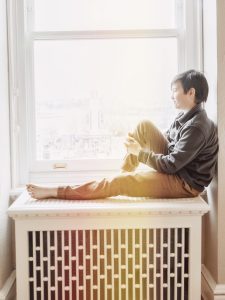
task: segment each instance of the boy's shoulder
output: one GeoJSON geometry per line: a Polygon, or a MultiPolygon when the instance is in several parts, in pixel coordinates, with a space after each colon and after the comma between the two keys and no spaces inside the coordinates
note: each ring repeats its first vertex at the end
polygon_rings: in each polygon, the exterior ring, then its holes
{"type": "Polygon", "coordinates": [[[206,109],[203,109],[196,114],[190,119],[186,122],[184,127],[190,127],[190,126],[199,128],[206,137],[216,130],[214,122],[208,117],[208,116],[205,110],[206,109]]]}

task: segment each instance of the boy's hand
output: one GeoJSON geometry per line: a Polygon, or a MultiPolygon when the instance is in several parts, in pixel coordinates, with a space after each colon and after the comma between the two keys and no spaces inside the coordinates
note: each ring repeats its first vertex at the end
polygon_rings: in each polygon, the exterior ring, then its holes
{"type": "Polygon", "coordinates": [[[128,133],[128,136],[125,143],[123,144],[126,146],[127,150],[127,152],[135,155],[138,156],[140,151],[142,147],[141,146],[133,137],[131,133],[128,133]]]}

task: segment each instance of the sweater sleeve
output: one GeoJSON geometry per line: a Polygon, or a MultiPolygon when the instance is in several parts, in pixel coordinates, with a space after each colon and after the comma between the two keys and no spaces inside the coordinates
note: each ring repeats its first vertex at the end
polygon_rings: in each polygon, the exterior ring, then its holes
{"type": "Polygon", "coordinates": [[[157,154],[152,151],[148,152],[143,150],[140,151],[138,157],[139,162],[141,162],[151,167],[160,172],[171,174],[175,173],[182,168],[192,161],[198,154],[200,150],[204,147],[205,142],[205,138],[202,132],[198,127],[191,126],[183,130],[181,138],[175,144],[173,149],[170,153],[166,155],[162,154],[157,154]]]}

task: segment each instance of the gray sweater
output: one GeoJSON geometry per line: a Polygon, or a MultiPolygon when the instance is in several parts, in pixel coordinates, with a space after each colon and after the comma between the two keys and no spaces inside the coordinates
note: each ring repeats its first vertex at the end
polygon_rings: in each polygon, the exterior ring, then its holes
{"type": "Polygon", "coordinates": [[[138,156],[139,161],[157,170],[157,171],[169,174],[175,174],[182,178],[192,187],[201,192],[211,181],[213,177],[217,160],[218,146],[218,139],[216,127],[212,121],[208,118],[205,110],[198,104],[186,113],[180,112],[165,134],[168,141],[168,154],[157,154],[152,151],[148,152],[141,150],[138,156]]]}

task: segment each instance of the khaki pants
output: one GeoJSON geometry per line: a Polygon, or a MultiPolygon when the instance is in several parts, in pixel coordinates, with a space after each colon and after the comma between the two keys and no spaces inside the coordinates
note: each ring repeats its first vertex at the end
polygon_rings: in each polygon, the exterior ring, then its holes
{"type": "MultiPolygon", "coordinates": [[[[58,188],[58,198],[65,199],[97,199],[120,195],[143,197],[164,198],[171,198],[194,197],[201,193],[189,186],[185,181],[175,174],[174,175],[157,172],[150,169],[149,171],[135,171],[139,163],[136,155],[128,154],[125,157],[121,168],[124,172],[113,177],[105,178],[99,181],[93,181],[77,186],[63,186],[58,188]]],[[[151,121],[142,121],[137,126],[133,132],[134,138],[139,142],[143,149],[151,150],[157,153],[167,154],[168,141],[156,126],[151,121]]]]}

